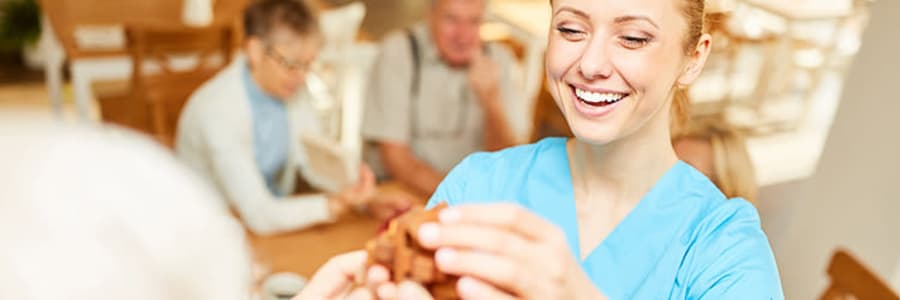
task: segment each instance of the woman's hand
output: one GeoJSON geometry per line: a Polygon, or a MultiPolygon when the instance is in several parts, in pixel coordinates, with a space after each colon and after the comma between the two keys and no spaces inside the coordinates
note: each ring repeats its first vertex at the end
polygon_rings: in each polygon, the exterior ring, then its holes
{"type": "Polygon", "coordinates": [[[373,266],[368,269],[365,278],[360,278],[367,259],[367,254],[363,249],[333,257],[318,270],[309,282],[293,300],[374,300],[378,299],[419,300],[428,300],[432,299],[429,293],[420,285],[410,282],[404,282],[397,286],[390,282],[388,270],[381,266],[373,266]],[[364,286],[357,286],[356,284],[365,280],[364,286]]]}
{"type": "Polygon", "coordinates": [[[393,282],[376,283],[368,282],[368,285],[374,287],[376,299],[383,300],[433,300],[433,298],[427,290],[420,284],[410,281],[405,281],[396,286],[393,282]]]}
{"type": "Polygon", "coordinates": [[[569,250],[564,233],[554,225],[515,204],[489,204],[485,205],[467,205],[445,209],[440,214],[440,222],[424,224],[418,230],[419,241],[424,247],[438,250],[435,257],[439,270],[461,276],[457,289],[463,299],[605,299],[582,270],[569,250]]]}
{"type": "Polygon", "coordinates": [[[356,184],[338,192],[328,195],[328,204],[331,215],[336,217],[347,211],[351,207],[365,205],[374,199],[376,188],[376,182],[374,173],[369,166],[364,163],[360,165],[358,182],[356,184]]]}
{"type": "Polygon", "coordinates": [[[376,190],[376,179],[374,173],[368,165],[364,163],[361,163],[359,171],[359,176],[356,184],[348,188],[341,192],[343,195],[347,204],[352,206],[365,204],[369,203],[375,194],[376,190]]]}
{"type": "Polygon", "coordinates": [[[367,259],[367,254],[363,249],[333,257],[321,267],[317,271],[309,282],[293,300],[369,300],[379,299],[370,292],[377,287],[388,284],[389,277],[387,271],[383,268],[377,267],[369,269],[366,278],[367,287],[355,286],[356,283],[362,281],[361,275],[367,259]]]}

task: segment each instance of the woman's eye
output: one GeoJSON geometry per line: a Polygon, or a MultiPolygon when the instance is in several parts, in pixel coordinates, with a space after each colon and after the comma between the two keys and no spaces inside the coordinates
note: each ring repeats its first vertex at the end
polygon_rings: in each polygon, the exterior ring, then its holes
{"type": "Polygon", "coordinates": [[[559,26],[558,28],[557,26],[557,31],[561,33],[564,37],[571,39],[577,39],[581,38],[584,34],[584,32],[579,30],[563,26],[559,26]]]}
{"type": "Polygon", "coordinates": [[[621,39],[623,44],[628,48],[634,49],[642,47],[646,45],[650,40],[649,38],[630,36],[623,36],[619,39],[621,39]]]}

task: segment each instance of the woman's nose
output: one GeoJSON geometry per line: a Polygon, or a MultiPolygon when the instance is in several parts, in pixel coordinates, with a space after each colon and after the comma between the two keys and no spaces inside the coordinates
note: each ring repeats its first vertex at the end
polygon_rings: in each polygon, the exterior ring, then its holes
{"type": "Polygon", "coordinates": [[[590,80],[608,78],[612,76],[613,70],[606,43],[599,41],[591,41],[585,49],[583,54],[579,63],[579,71],[586,79],[590,80]]]}

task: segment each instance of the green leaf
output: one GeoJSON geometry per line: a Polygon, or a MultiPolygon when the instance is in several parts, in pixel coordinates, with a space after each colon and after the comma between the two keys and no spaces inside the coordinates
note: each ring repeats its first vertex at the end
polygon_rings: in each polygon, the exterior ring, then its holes
{"type": "Polygon", "coordinates": [[[8,51],[20,49],[26,45],[36,42],[39,38],[41,29],[40,20],[41,16],[39,7],[35,0],[9,0],[4,2],[0,2],[0,50],[6,50],[8,51]]]}

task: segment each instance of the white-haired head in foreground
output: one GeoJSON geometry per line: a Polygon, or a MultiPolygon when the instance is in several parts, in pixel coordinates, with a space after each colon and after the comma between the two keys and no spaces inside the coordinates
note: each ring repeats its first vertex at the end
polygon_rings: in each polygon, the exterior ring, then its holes
{"type": "Polygon", "coordinates": [[[248,299],[250,295],[250,259],[242,230],[215,194],[183,168],[163,149],[144,138],[119,130],[67,127],[32,116],[0,112],[0,254],[0,299],[36,300],[41,299],[175,299],[248,299]]]}

